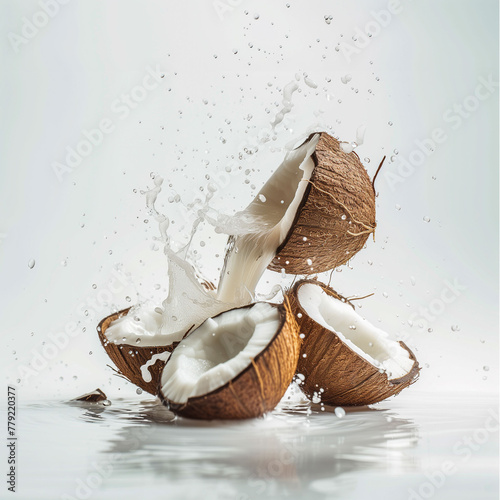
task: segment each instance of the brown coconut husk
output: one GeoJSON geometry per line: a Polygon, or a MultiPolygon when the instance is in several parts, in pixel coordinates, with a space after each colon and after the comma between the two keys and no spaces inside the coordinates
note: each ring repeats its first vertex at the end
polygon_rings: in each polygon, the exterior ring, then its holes
{"type": "Polygon", "coordinates": [[[185,403],[179,404],[166,398],[160,389],[159,396],[163,403],[174,413],[180,416],[196,419],[244,419],[258,417],[274,409],[282,398],[291,382],[296,370],[300,347],[300,341],[297,324],[289,306],[271,304],[278,308],[280,316],[280,325],[276,333],[265,349],[260,352],[243,371],[238,374],[235,378],[213,391],[204,395],[190,398],[185,403]]]}
{"type": "MultiPolygon", "coordinates": [[[[279,272],[283,269],[290,274],[311,274],[323,272],[337,267],[345,263],[363,248],[369,235],[374,233],[376,225],[375,218],[375,194],[373,185],[356,152],[343,153],[338,140],[323,132],[320,137],[312,157],[315,164],[309,183],[288,234],[277,250],[276,255],[268,268],[279,272]],[[307,259],[311,259],[312,264],[308,264],[307,259]]],[[[316,134],[311,134],[306,142],[310,140],[316,134]]]]}
{"type": "Polygon", "coordinates": [[[127,314],[130,308],[127,308],[104,318],[98,325],[97,330],[101,343],[110,358],[116,366],[119,374],[145,391],[153,395],[157,395],[157,391],[162,369],[165,365],[164,361],[159,360],[152,366],[148,367],[153,379],[149,382],[145,382],[142,376],[140,368],[150,360],[153,355],[162,353],[166,351],[172,352],[178,342],[168,346],[146,347],[141,347],[122,344],[116,344],[109,342],[105,335],[105,331],[113,321],[127,314]]]}
{"type": "Polygon", "coordinates": [[[413,362],[411,370],[404,376],[398,379],[389,380],[385,373],[380,373],[378,369],[344,343],[335,333],[325,328],[307,315],[304,309],[300,305],[297,294],[300,287],[307,283],[312,283],[320,287],[328,294],[339,300],[347,300],[326,285],[315,280],[301,280],[294,285],[287,295],[300,328],[300,332],[305,335],[301,348],[297,372],[302,374],[305,378],[301,386],[306,395],[311,398],[315,395],[319,396],[322,402],[330,405],[347,406],[367,405],[376,403],[399,393],[417,380],[420,368],[418,363],[412,351],[402,342],[398,343],[407,350],[413,362]]]}

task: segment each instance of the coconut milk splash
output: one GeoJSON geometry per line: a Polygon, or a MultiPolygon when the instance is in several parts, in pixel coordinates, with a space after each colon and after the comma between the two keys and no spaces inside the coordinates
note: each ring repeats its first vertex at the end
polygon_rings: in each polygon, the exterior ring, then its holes
{"type": "Polygon", "coordinates": [[[202,208],[198,211],[196,220],[192,224],[189,241],[179,250],[174,250],[168,235],[169,219],[155,208],[155,204],[162,187],[163,179],[159,176],[154,176],[154,188],[146,192],[146,203],[150,213],[158,222],[160,237],[164,247],[164,253],[167,259],[168,279],[168,294],[161,307],[155,307],[147,302],[134,306],[128,314],[113,322],[106,332],[106,338],[116,344],[141,345],[141,347],[169,345],[182,339],[189,330],[198,326],[207,318],[238,305],[230,301],[224,302],[218,300],[214,291],[207,285],[203,285],[201,275],[187,259],[189,248],[194,235],[209,209],[208,204],[215,190],[209,190],[202,208]]]}
{"type": "MultiPolygon", "coordinates": [[[[105,333],[108,340],[116,344],[138,345],[142,347],[169,345],[182,339],[186,332],[198,326],[207,318],[234,307],[245,305],[255,300],[255,289],[259,280],[274,256],[277,244],[288,230],[288,224],[278,224],[279,220],[268,215],[269,210],[273,211],[272,203],[273,191],[264,187],[251,205],[252,209],[247,209],[232,216],[221,214],[210,207],[210,201],[216,190],[215,186],[208,185],[204,202],[196,209],[196,218],[192,225],[188,242],[178,250],[174,250],[168,232],[170,220],[157,210],[155,205],[162,188],[163,180],[162,176],[154,176],[154,187],[145,193],[147,206],[150,214],[157,221],[168,269],[168,294],[161,307],[146,303],[138,304],[125,316],[113,322],[105,333]],[[212,224],[216,232],[229,235],[229,240],[225,265],[221,274],[219,290],[215,291],[204,281],[201,274],[187,258],[190,245],[202,221],[212,224]]],[[[293,107],[292,96],[299,87],[297,81],[292,81],[283,88],[282,108],[278,111],[270,125],[273,133],[293,107]]],[[[310,141],[309,146],[297,158],[297,153],[292,151],[292,141],[284,148],[297,164],[300,179],[307,179],[310,174],[311,165],[304,161],[314,151],[315,141],[310,141]]],[[[301,200],[294,200],[296,185],[290,186],[289,192],[278,193],[279,200],[288,198],[285,207],[301,200]]],[[[266,298],[274,296],[279,290],[275,288],[266,298]]],[[[261,145],[270,139],[266,137],[258,140],[261,145]]],[[[284,213],[282,205],[277,212],[284,213]]]]}

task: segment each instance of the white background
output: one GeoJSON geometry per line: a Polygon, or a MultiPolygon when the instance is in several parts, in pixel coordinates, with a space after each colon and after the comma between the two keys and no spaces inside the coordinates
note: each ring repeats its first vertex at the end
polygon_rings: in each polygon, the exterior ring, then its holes
{"type": "MultiPolygon", "coordinates": [[[[166,273],[162,252],[151,249],[158,231],[149,217],[140,191],[152,186],[151,171],[167,179],[158,205],[174,222],[172,236],[181,241],[189,229],[181,230],[184,208],[208,182],[206,175],[225,180],[225,167],[232,166],[231,184],[217,190],[213,205],[229,214],[244,207],[283,158],[282,146],[315,125],[345,140],[355,141],[357,127],[366,125],[366,141],[357,150],[371,177],[384,154],[389,158],[377,180],[377,239],[332,277],[332,286],[345,295],[376,294],[363,301],[362,313],[394,335],[402,335],[415,350],[424,369],[414,391],[497,391],[498,375],[498,87],[461,121],[453,107],[473,95],[480,78],[498,80],[498,6],[496,1],[402,1],[383,27],[377,13],[388,8],[387,1],[270,2],[242,0],[238,2],[69,1],[42,28],[25,28],[42,10],[37,1],[1,3],[1,50],[0,279],[0,332],[5,342],[1,355],[8,382],[20,385],[20,398],[68,399],[99,386],[111,395],[135,390],[112,375],[95,332],[97,321],[114,310],[146,297],[159,301],[165,297],[166,273]],[[319,85],[314,89],[304,84],[294,98],[295,105],[274,142],[253,155],[237,154],[270,123],[281,104],[281,89],[298,74],[306,74],[319,85]],[[71,173],[56,176],[53,162],[64,163],[68,147],[73,148],[106,117],[115,127],[71,173]],[[430,138],[437,127],[447,136],[415,171],[393,186],[388,176],[400,172],[402,160],[418,148],[416,141],[430,138]],[[407,323],[424,307],[437,304],[448,281],[466,287],[427,324],[407,323]],[[165,75],[133,108],[118,108],[120,99],[142,83],[150,67],[165,75]],[[74,321],[79,331],[48,361],[45,348],[74,321]],[[125,288],[112,272],[117,266],[129,284],[125,288]],[[375,30],[361,48],[364,28],[375,30]],[[348,85],[340,81],[345,74],[353,75],[348,85]],[[168,203],[177,193],[180,203],[168,203]],[[37,358],[39,370],[29,365],[37,358]]],[[[196,243],[206,277],[216,280],[226,240],[205,228],[196,243]]],[[[261,292],[281,278],[269,272],[262,282],[261,292]]]]}

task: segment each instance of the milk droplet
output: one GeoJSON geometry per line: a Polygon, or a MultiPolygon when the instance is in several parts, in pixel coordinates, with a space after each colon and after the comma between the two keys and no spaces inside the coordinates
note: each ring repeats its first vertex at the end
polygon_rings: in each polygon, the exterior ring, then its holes
{"type": "Polygon", "coordinates": [[[311,259],[307,259],[306,261],[308,266],[311,266],[312,265],[312,261],[311,259]]]}
{"type": "Polygon", "coordinates": [[[344,409],[341,407],[336,407],[334,411],[335,415],[339,418],[343,418],[344,417],[346,413],[344,409]]]}
{"type": "Polygon", "coordinates": [[[143,390],[142,389],[138,387],[136,390],[136,394],[138,394],[138,395],[142,394],[143,390]]]}
{"type": "Polygon", "coordinates": [[[401,210],[401,206],[398,204],[395,205],[396,210],[400,211],[401,210]]]}
{"type": "Polygon", "coordinates": [[[32,259],[28,262],[28,265],[29,269],[33,269],[33,268],[35,265],[35,261],[36,260],[32,259]]]}
{"type": "Polygon", "coordinates": [[[317,88],[318,85],[312,80],[309,77],[305,76],[304,78],[304,82],[310,87],[314,89],[317,88]]]}
{"type": "Polygon", "coordinates": [[[459,326],[457,325],[452,325],[451,328],[452,331],[455,332],[460,330],[459,326]]]}
{"type": "Polygon", "coordinates": [[[347,84],[352,79],[352,75],[348,74],[345,75],[341,77],[341,81],[343,84],[347,84]]]}
{"type": "Polygon", "coordinates": [[[485,371],[489,371],[489,366],[485,365],[484,367],[483,365],[483,370],[485,371]]]}
{"type": "Polygon", "coordinates": [[[348,142],[341,142],[340,145],[341,150],[345,153],[347,154],[352,152],[353,150],[354,149],[352,144],[348,142]]]}
{"type": "Polygon", "coordinates": [[[428,223],[429,223],[431,219],[429,218],[431,217],[425,216],[424,215],[423,220],[428,223]]]}
{"type": "Polygon", "coordinates": [[[410,281],[413,287],[414,285],[415,287],[416,282],[416,278],[413,276],[410,277],[410,281]]]}
{"type": "Polygon", "coordinates": [[[264,203],[264,201],[265,203],[267,199],[266,198],[263,194],[259,194],[259,200],[264,203]]]}
{"type": "Polygon", "coordinates": [[[356,133],[356,141],[357,145],[362,145],[364,142],[364,138],[366,129],[366,125],[362,125],[358,127],[356,133]]]}

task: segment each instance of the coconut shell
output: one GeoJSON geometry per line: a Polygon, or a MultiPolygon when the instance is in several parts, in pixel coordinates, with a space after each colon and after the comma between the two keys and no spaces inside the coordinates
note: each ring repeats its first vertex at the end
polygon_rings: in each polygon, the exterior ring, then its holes
{"type": "MultiPolygon", "coordinates": [[[[268,268],[279,273],[283,269],[290,274],[315,274],[335,268],[345,263],[362,249],[369,235],[375,232],[375,193],[370,179],[356,152],[346,153],[341,150],[339,141],[323,132],[320,137],[312,157],[315,167],[292,225],[289,231],[268,268]],[[308,265],[308,259],[313,263],[308,265]]],[[[307,140],[313,138],[313,133],[307,140]]]]}
{"type": "MultiPolygon", "coordinates": [[[[291,382],[296,370],[300,347],[300,341],[297,324],[288,306],[272,304],[279,309],[280,319],[280,324],[275,335],[265,349],[260,352],[247,367],[233,379],[222,386],[204,395],[190,398],[184,403],[180,404],[165,398],[160,387],[159,396],[163,403],[175,414],[187,418],[212,420],[217,419],[244,419],[258,417],[274,409],[282,398],[291,382]]],[[[247,308],[252,306],[243,306],[247,308]]]]}
{"type": "Polygon", "coordinates": [[[127,308],[104,318],[98,325],[97,330],[101,343],[110,358],[118,369],[118,373],[143,390],[151,394],[156,395],[161,373],[166,362],[159,360],[152,366],[148,367],[153,379],[149,382],[145,382],[142,376],[140,368],[150,360],[153,355],[167,351],[172,352],[178,342],[168,346],[148,347],[140,347],[123,344],[115,344],[109,341],[105,335],[105,331],[113,321],[127,314],[130,308],[127,308]]]}
{"type": "Polygon", "coordinates": [[[413,353],[402,341],[398,343],[407,350],[413,362],[411,370],[402,378],[389,380],[385,373],[380,373],[378,369],[344,343],[334,332],[325,328],[307,315],[304,309],[300,305],[297,294],[300,287],[306,283],[312,283],[320,286],[328,294],[342,300],[343,298],[326,285],[314,280],[300,280],[287,295],[300,328],[300,332],[305,335],[301,348],[297,372],[305,377],[301,388],[310,399],[316,394],[320,396],[322,402],[330,405],[347,406],[367,405],[376,403],[397,394],[417,380],[420,368],[418,362],[413,353]]]}

